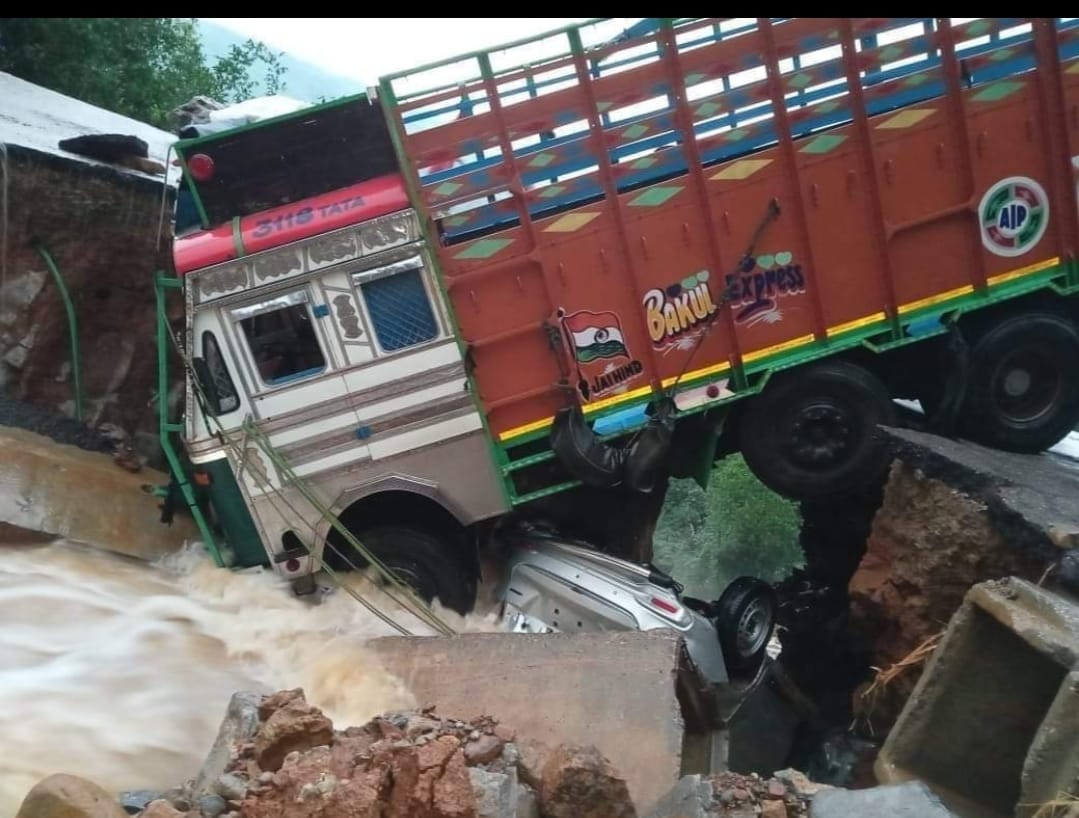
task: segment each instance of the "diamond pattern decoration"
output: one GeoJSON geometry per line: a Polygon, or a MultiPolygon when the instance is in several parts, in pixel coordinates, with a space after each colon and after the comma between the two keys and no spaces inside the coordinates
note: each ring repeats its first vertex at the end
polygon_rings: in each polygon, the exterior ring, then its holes
{"type": "Polygon", "coordinates": [[[822,134],[811,140],[802,147],[799,152],[818,155],[828,153],[846,141],[847,137],[843,135],[827,134],[822,134]]]}
{"type": "Polygon", "coordinates": [[[455,254],[454,258],[460,260],[464,260],[487,259],[504,249],[508,246],[513,243],[513,239],[503,239],[485,238],[474,242],[466,247],[460,252],[455,254]]]}
{"type": "Polygon", "coordinates": [[[450,181],[444,181],[432,190],[434,194],[440,197],[450,196],[451,195],[463,187],[461,184],[450,181]]]}
{"type": "Polygon", "coordinates": [[[903,129],[908,128],[922,121],[934,113],[935,109],[919,109],[918,108],[905,110],[885,120],[876,126],[877,129],[882,130],[903,129]]]}
{"type": "Polygon", "coordinates": [[[548,233],[567,233],[577,231],[599,217],[601,213],[595,212],[585,212],[583,213],[570,213],[562,216],[543,228],[543,232],[548,233]]]}
{"type": "Polygon", "coordinates": [[[994,102],[1005,98],[1024,88],[1024,84],[1020,82],[1014,82],[1006,80],[1001,80],[987,86],[972,96],[972,100],[978,102],[994,102]]]}
{"type": "Polygon", "coordinates": [[[748,178],[774,161],[771,159],[745,159],[737,161],[721,170],[710,177],[713,180],[721,181],[734,180],[742,180],[748,178]]]}
{"type": "Polygon", "coordinates": [[[893,44],[886,47],[879,52],[879,62],[889,62],[899,58],[903,55],[904,49],[898,45],[893,44]]]}
{"type": "Polygon", "coordinates": [[[542,168],[552,163],[557,158],[555,154],[546,152],[544,152],[531,157],[528,162],[528,166],[542,168]]]}
{"type": "Polygon", "coordinates": [[[1010,48],[1002,48],[992,52],[989,56],[992,61],[999,62],[1012,58],[1015,54],[1017,50],[1010,48]]]}
{"type": "Polygon", "coordinates": [[[1079,74],[1079,61],[1075,61],[1071,66],[1066,69],[1066,73],[1073,74],[1079,74]]]}
{"type": "Polygon", "coordinates": [[[624,129],[621,134],[621,138],[631,140],[639,138],[648,132],[649,128],[642,124],[638,123],[624,129]]]}
{"type": "Polygon", "coordinates": [[[687,86],[696,84],[708,78],[706,74],[698,73],[690,73],[685,76],[684,81],[687,86]]]}
{"type": "Polygon", "coordinates": [[[646,156],[634,161],[630,164],[630,168],[636,170],[642,170],[650,167],[656,164],[659,160],[654,156],[646,156]]]}
{"type": "Polygon", "coordinates": [[[698,117],[710,117],[721,111],[724,107],[715,102],[710,101],[703,103],[696,108],[695,112],[698,117]]]}
{"type": "Polygon", "coordinates": [[[813,82],[812,78],[809,74],[803,73],[792,75],[787,81],[787,85],[799,89],[804,88],[813,82]]]}
{"type": "Polygon", "coordinates": [[[738,142],[747,136],[750,131],[748,128],[735,128],[725,133],[724,136],[725,141],[730,142],[738,142]]]}
{"type": "Polygon", "coordinates": [[[923,84],[931,79],[928,74],[924,72],[920,72],[907,77],[902,84],[907,87],[916,87],[923,84]]]}
{"type": "Polygon", "coordinates": [[[628,205],[634,207],[655,207],[663,204],[683,190],[683,186],[658,186],[645,191],[628,202],[628,205]]]}
{"type": "Polygon", "coordinates": [[[542,198],[551,198],[557,196],[566,190],[566,186],[556,184],[547,186],[539,190],[536,194],[537,197],[542,198]]]}
{"type": "Polygon", "coordinates": [[[841,102],[834,100],[828,100],[813,106],[812,111],[815,113],[830,113],[842,107],[843,107],[841,102]]]}
{"type": "Polygon", "coordinates": [[[981,36],[987,33],[991,30],[993,23],[988,19],[984,19],[970,23],[966,28],[965,31],[965,37],[976,37],[981,36]]]}
{"type": "Polygon", "coordinates": [[[447,218],[443,219],[443,224],[449,227],[458,227],[468,223],[471,220],[469,216],[461,215],[455,215],[447,218]]]}

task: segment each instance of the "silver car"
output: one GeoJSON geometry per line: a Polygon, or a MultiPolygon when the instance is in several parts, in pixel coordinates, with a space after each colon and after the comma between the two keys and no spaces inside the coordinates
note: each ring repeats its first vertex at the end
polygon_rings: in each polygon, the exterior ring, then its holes
{"type": "Polygon", "coordinates": [[[619,559],[539,528],[522,528],[505,537],[512,549],[496,594],[502,605],[502,623],[508,631],[533,633],[671,629],[683,634],[689,655],[705,678],[714,685],[726,684],[732,675],[751,675],[761,664],[774,628],[776,605],[772,588],[760,580],[745,577],[734,580],[715,603],[683,597],[681,586],[660,570],[619,559]]]}

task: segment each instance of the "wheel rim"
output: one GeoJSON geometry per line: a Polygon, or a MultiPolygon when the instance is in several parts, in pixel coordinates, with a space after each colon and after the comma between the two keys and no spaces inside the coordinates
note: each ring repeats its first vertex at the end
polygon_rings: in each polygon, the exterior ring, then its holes
{"type": "Polygon", "coordinates": [[[1016,349],[1003,356],[992,373],[992,388],[993,408],[1000,417],[1011,423],[1020,424],[1033,422],[1052,412],[1058,402],[1062,385],[1061,371],[1053,356],[1042,347],[1028,346],[1016,349]]]}
{"type": "Polygon", "coordinates": [[[770,634],[772,622],[772,607],[769,601],[763,597],[757,597],[748,604],[739,619],[736,631],[736,647],[740,656],[748,658],[757,653],[766,643],[770,634]]]}
{"type": "MultiPolygon", "coordinates": [[[[383,563],[387,569],[397,580],[410,588],[419,596],[426,601],[432,601],[437,595],[437,586],[432,576],[417,562],[401,560],[397,561],[393,560],[389,561],[383,560],[383,563]]],[[[388,584],[384,578],[381,584],[388,584]]]]}
{"type": "Polygon", "coordinates": [[[790,419],[784,449],[791,461],[802,468],[815,471],[823,471],[831,469],[842,463],[856,447],[859,437],[859,426],[857,418],[844,406],[832,400],[822,399],[804,405],[797,410],[790,419]]]}

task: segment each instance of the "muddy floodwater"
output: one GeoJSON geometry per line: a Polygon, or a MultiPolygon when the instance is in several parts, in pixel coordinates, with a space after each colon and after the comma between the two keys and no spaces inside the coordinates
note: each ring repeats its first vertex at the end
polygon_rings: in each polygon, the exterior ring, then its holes
{"type": "MultiPolygon", "coordinates": [[[[215,568],[204,554],[192,548],[153,566],[67,544],[0,547],[0,816],[13,815],[25,792],[40,778],[58,771],[86,776],[110,790],[170,787],[195,774],[211,744],[230,695],[235,691],[299,687],[339,725],[358,724],[384,710],[414,705],[410,692],[375,662],[363,642],[394,632],[341,591],[319,596],[319,603],[295,598],[269,571],[232,572],[215,568]]],[[[465,621],[449,612],[440,613],[459,630],[491,630],[490,617],[474,616],[465,621]]],[[[419,634],[423,628],[398,611],[397,618],[419,634]]]]}

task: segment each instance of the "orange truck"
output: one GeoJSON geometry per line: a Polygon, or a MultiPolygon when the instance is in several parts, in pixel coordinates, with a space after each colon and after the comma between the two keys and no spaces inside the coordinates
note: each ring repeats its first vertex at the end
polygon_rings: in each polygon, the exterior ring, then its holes
{"type": "MultiPolygon", "coordinates": [[[[216,505],[247,508],[256,553],[293,579],[311,573],[334,536],[328,513],[387,555],[409,553],[400,570],[446,576],[448,559],[469,575],[472,532],[516,509],[525,517],[561,493],[610,492],[626,510],[670,475],[706,477],[715,459],[737,450],[766,485],[797,500],[843,494],[879,476],[888,459],[873,430],[895,420],[894,398],[918,399],[936,426],[1001,449],[1030,452],[1047,449],[1079,422],[1079,332],[1076,328],[1079,134],[1079,21],[1068,18],[646,18],[627,28],[600,20],[383,78],[373,99],[351,99],[177,144],[196,229],[178,232],[175,255],[189,310],[187,345],[208,394],[190,401],[183,430],[188,453],[216,505]],[[264,498],[291,491],[301,477],[325,500],[302,532],[264,498]],[[240,431],[265,437],[281,455],[253,468],[219,443],[240,431]]],[[[449,593],[437,577],[424,586],[435,596],[449,593]]]]}

